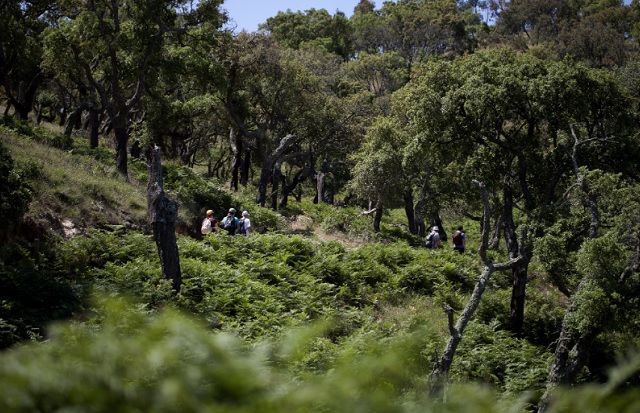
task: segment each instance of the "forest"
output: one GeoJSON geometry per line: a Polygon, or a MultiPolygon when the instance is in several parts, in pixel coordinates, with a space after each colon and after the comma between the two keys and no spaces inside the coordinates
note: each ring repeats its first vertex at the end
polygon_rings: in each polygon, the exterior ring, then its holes
{"type": "Polygon", "coordinates": [[[266,19],[255,32],[240,31],[220,0],[7,0],[0,3],[0,412],[563,412],[640,412],[640,0],[351,0],[346,13],[324,9],[284,10],[266,19]],[[251,233],[233,235],[222,221],[231,207],[251,221],[251,233]],[[201,227],[210,210],[219,223],[210,234],[201,227]]]}

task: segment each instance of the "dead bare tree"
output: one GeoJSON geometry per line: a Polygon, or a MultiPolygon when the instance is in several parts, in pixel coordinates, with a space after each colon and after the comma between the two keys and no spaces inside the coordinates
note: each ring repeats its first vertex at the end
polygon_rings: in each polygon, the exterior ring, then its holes
{"type": "Polygon", "coordinates": [[[175,230],[175,225],[178,209],[178,205],[176,201],[168,198],[165,194],[163,188],[163,184],[161,160],[161,149],[156,145],[151,151],[149,159],[148,172],[147,198],[148,206],[148,219],[153,229],[153,236],[157,246],[162,268],[163,275],[166,279],[171,280],[174,291],[179,292],[181,284],[181,274],[179,258],[179,253],[176,241],[175,230]]]}
{"type": "Polygon", "coordinates": [[[445,309],[448,319],[449,331],[451,335],[441,356],[435,365],[431,374],[430,387],[430,394],[437,397],[441,395],[457,348],[462,339],[465,328],[473,316],[479,305],[484,292],[492,274],[498,271],[509,270],[528,258],[531,250],[527,237],[526,230],[522,230],[521,239],[523,247],[519,256],[506,262],[494,264],[487,255],[490,229],[490,209],[489,194],[482,182],[474,181],[480,188],[483,206],[483,220],[481,236],[481,242],[478,252],[483,268],[469,300],[455,324],[454,323],[453,309],[446,304],[445,309]]]}

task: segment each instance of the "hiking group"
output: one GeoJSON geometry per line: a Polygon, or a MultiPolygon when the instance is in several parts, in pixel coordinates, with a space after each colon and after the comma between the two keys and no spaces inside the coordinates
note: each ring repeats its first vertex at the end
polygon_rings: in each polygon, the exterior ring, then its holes
{"type": "MultiPolygon", "coordinates": [[[[461,254],[465,252],[466,243],[466,239],[464,231],[462,226],[458,226],[452,237],[453,245],[453,250],[458,252],[461,254]]],[[[434,226],[431,231],[427,236],[425,240],[426,247],[430,249],[438,249],[441,245],[441,238],[439,228],[438,226],[434,226]]]]}
{"type": "Polygon", "coordinates": [[[226,231],[230,235],[240,235],[249,236],[252,229],[248,211],[243,211],[240,218],[236,217],[236,211],[234,208],[230,208],[227,215],[219,222],[214,216],[214,211],[208,210],[202,224],[201,233],[205,235],[215,232],[219,229],[226,231]]]}

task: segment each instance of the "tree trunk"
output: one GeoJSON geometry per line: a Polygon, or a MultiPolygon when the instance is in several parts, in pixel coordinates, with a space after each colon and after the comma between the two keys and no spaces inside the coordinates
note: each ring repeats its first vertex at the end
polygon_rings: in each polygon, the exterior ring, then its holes
{"type": "Polygon", "coordinates": [[[326,159],[321,163],[320,170],[316,175],[317,193],[318,203],[322,202],[332,204],[331,200],[329,196],[327,196],[326,183],[327,174],[329,173],[330,169],[328,161],[326,159]]]}
{"type": "MultiPolygon", "coordinates": [[[[560,336],[557,342],[554,354],[554,360],[549,370],[545,392],[538,403],[538,413],[543,413],[547,411],[550,403],[553,391],[560,385],[564,385],[573,383],[577,375],[583,367],[587,357],[587,353],[585,343],[588,337],[581,337],[578,331],[572,326],[574,314],[578,308],[575,301],[568,310],[563,319],[560,336]]],[[[583,286],[584,278],[579,285],[576,291],[580,291],[583,286]]]]}
{"type": "Polygon", "coordinates": [[[14,113],[18,115],[21,120],[28,120],[28,115],[32,110],[37,90],[41,83],[43,76],[42,71],[38,69],[38,71],[27,85],[27,83],[23,81],[18,84],[17,96],[12,94],[11,88],[5,84],[5,92],[11,103],[14,108],[14,113]]]}
{"type": "Polygon", "coordinates": [[[383,214],[383,204],[381,200],[378,200],[376,204],[376,208],[374,216],[373,226],[375,233],[380,232],[380,227],[381,221],[383,214]]]}
{"type": "Polygon", "coordinates": [[[289,184],[288,185],[285,179],[282,183],[281,198],[280,196],[279,208],[286,208],[288,205],[288,198],[292,191],[296,187],[289,184]]]}
{"type": "Polygon", "coordinates": [[[149,223],[153,226],[153,236],[156,243],[164,277],[172,282],[172,286],[175,292],[179,292],[181,284],[181,274],[179,258],[179,253],[176,241],[175,230],[175,226],[178,210],[178,203],[168,198],[163,191],[163,185],[161,159],[160,149],[156,146],[151,152],[151,158],[149,163],[147,193],[149,223]]]}
{"type": "Polygon", "coordinates": [[[447,242],[448,238],[447,234],[444,228],[442,220],[439,214],[439,206],[434,202],[435,205],[433,210],[432,210],[430,215],[431,223],[432,226],[436,226],[438,227],[441,240],[447,242]]]}
{"type": "Polygon", "coordinates": [[[403,196],[405,213],[407,217],[408,223],[408,229],[411,234],[417,234],[417,231],[415,219],[414,203],[413,192],[411,188],[405,190],[403,196]]]}
{"type": "Polygon", "coordinates": [[[425,200],[421,199],[416,202],[414,210],[415,220],[415,225],[417,234],[422,237],[425,237],[427,232],[423,212],[425,208],[425,200]]]}
{"type": "Polygon", "coordinates": [[[520,256],[505,263],[493,264],[487,256],[487,251],[489,236],[490,209],[488,193],[483,184],[478,183],[482,190],[483,212],[483,216],[481,236],[481,244],[478,253],[484,268],[465,307],[454,326],[453,310],[449,305],[445,305],[445,312],[447,313],[449,330],[451,335],[449,339],[442,355],[436,363],[431,374],[430,389],[430,394],[437,397],[441,395],[444,386],[447,380],[448,375],[457,347],[462,339],[465,328],[477,309],[479,305],[487,284],[492,274],[497,271],[507,270],[518,264],[519,261],[529,259],[524,256],[520,256]]]}
{"type": "Polygon", "coordinates": [[[440,235],[442,242],[447,240],[446,230],[445,232],[439,213],[440,208],[438,200],[431,186],[431,165],[427,162],[425,165],[425,169],[423,181],[418,201],[415,207],[415,212],[416,230],[419,235],[424,237],[427,233],[427,229],[425,225],[425,215],[429,218],[430,226],[438,226],[440,235]]]}
{"type": "Polygon", "coordinates": [[[515,333],[518,337],[522,335],[524,320],[524,314],[526,295],[526,287],[528,279],[528,266],[517,266],[512,269],[513,284],[512,287],[512,292],[510,306],[510,323],[511,331],[515,333]]]}
{"type": "Polygon", "coordinates": [[[503,216],[501,213],[496,219],[496,223],[494,231],[490,241],[489,248],[494,250],[499,248],[500,241],[502,230],[503,232],[503,216]]]}
{"type": "Polygon", "coordinates": [[[264,207],[266,203],[267,191],[268,184],[271,178],[273,165],[272,161],[269,156],[263,162],[261,170],[260,180],[258,186],[258,195],[256,200],[258,204],[262,207],[264,207]]]}
{"type": "Polygon", "coordinates": [[[317,203],[325,202],[324,201],[325,183],[325,179],[326,175],[324,172],[320,171],[316,174],[316,185],[317,199],[317,203]]]}
{"type": "Polygon", "coordinates": [[[114,126],[114,130],[116,143],[116,166],[119,173],[125,177],[129,176],[128,175],[127,154],[128,132],[127,127],[118,125],[119,126],[114,126]]]}
{"type": "Polygon", "coordinates": [[[271,209],[276,211],[278,206],[278,197],[279,187],[281,179],[282,174],[281,173],[281,162],[277,161],[274,166],[271,181],[272,188],[271,199],[271,209]]]}
{"type": "Polygon", "coordinates": [[[96,108],[92,107],[89,111],[89,123],[90,127],[89,138],[90,148],[98,148],[99,130],[99,114],[96,108]]]}
{"type": "MultiPolygon", "coordinates": [[[[511,331],[517,335],[521,335],[524,321],[524,313],[526,294],[526,287],[528,276],[528,261],[524,260],[518,265],[512,267],[512,291],[510,307],[509,326],[511,331]]],[[[521,255],[520,248],[517,239],[515,225],[513,219],[513,196],[511,188],[507,185],[504,189],[504,210],[503,214],[505,235],[509,256],[512,260],[521,255]]]]}
{"type": "Polygon", "coordinates": [[[67,112],[66,108],[63,108],[60,113],[60,117],[59,126],[64,126],[66,122],[67,116],[67,112]]]}
{"type": "Polygon", "coordinates": [[[9,113],[12,106],[11,102],[9,99],[6,101],[6,105],[4,110],[3,117],[7,117],[9,113]]]}
{"type": "Polygon", "coordinates": [[[39,105],[35,105],[36,119],[36,125],[40,125],[42,120],[43,115],[42,113],[43,107],[42,109],[39,105]]]}
{"type": "Polygon", "coordinates": [[[67,136],[71,136],[72,133],[82,112],[82,108],[79,107],[70,113],[68,117],[67,116],[66,121],[64,129],[64,135],[67,136]]]}
{"type": "MultiPolygon", "coordinates": [[[[294,176],[291,182],[289,183],[284,182],[282,189],[282,194],[280,204],[280,208],[285,208],[288,204],[288,198],[291,193],[298,187],[299,183],[303,181],[309,176],[311,169],[307,164],[306,166],[298,171],[294,176]]],[[[297,197],[295,198],[299,201],[297,197]]]]}
{"type": "Polygon", "coordinates": [[[238,191],[239,173],[242,161],[242,141],[236,128],[232,126],[229,131],[229,141],[232,153],[231,172],[230,189],[234,191],[238,191]]]}
{"type": "Polygon", "coordinates": [[[275,163],[279,161],[286,151],[292,146],[297,143],[298,139],[295,135],[289,134],[282,139],[276,149],[266,155],[262,166],[256,201],[262,208],[266,204],[267,188],[272,176],[275,163]]]}
{"type": "Polygon", "coordinates": [[[251,164],[251,150],[247,148],[244,151],[244,155],[242,159],[242,163],[240,173],[240,184],[246,187],[248,183],[249,179],[249,175],[251,164]]]}

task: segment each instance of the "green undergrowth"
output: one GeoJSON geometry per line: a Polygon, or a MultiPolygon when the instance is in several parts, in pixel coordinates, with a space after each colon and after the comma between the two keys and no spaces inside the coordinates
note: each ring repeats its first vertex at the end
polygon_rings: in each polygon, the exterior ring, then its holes
{"type": "Polygon", "coordinates": [[[162,279],[154,245],[146,235],[135,233],[92,232],[89,236],[76,238],[65,243],[61,250],[63,266],[74,269],[86,279],[94,279],[103,291],[116,291],[142,299],[146,304],[154,306],[173,303],[190,312],[201,315],[210,322],[249,338],[278,333],[283,327],[295,325],[324,316],[334,316],[346,308],[362,309],[380,302],[398,302],[411,294],[434,295],[443,299],[459,298],[457,291],[466,291],[473,285],[475,261],[471,256],[462,256],[445,251],[437,252],[413,249],[405,244],[372,244],[348,251],[339,243],[316,243],[298,236],[268,235],[249,237],[231,237],[220,233],[206,237],[205,243],[183,237],[179,239],[183,284],[181,293],[173,299],[168,283],[162,279]]]}
{"type": "MultiPolygon", "coordinates": [[[[446,317],[441,309],[444,302],[460,310],[474,285],[479,269],[476,259],[470,255],[460,255],[446,250],[436,251],[414,249],[403,242],[374,244],[348,249],[336,242],[320,243],[297,236],[274,234],[245,238],[216,234],[199,241],[184,237],[179,238],[183,284],[179,294],[173,295],[169,282],[163,279],[154,245],[149,236],[133,232],[95,232],[67,241],[59,249],[57,266],[73,270],[72,278],[86,290],[90,285],[98,295],[121,295],[129,297],[136,306],[155,313],[163,308],[174,307],[194,316],[213,331],[229,333],[255,345],[266,339],[278,341],[296,329],[317,325],[322,332],[307,344],[300,360],[289,367],[298,374],[324,374],[335,368],[345,348],[358,348],[371,340],[382,343],[420,332],[421,348],[412,356],[423,369],[429,369],[447,339],[446,317]]],[[[458,352],[461,365],[452,375],[462,380],[474,380],[492,383],[498,390],[513,392],[540,387],[542,367],[548,357],[546,350],[521,339],[515,339],[492,323],[493,343],[487,344],[486,324],[480,323],[458,352]],[[488,346],[486,351],[500,350],[502,355],[489,365],[472,362],[479,346],[488,346]]],[[[485,314],[490,323],[494,320],[485,314]]]]}
{"type": "Polygon", "coordinates": [[[27,121],[23,121],[10,116],[5,116],[0,119],[0,132],[11,133],[18,134],[40,144],[53,147],[64,150],[69,150],[74,146],[73,137],[53,132],[53,131],[44,127],[34,127],[27,121]]]}
{"type": "MultiPolygon", "coordinates": [[[[85,323],[71,323],[55,326],[47,343],[28,345],[0,354],[0,410],[8,412],[56,411],[253,412],[451,412],[478,413],[531,411],[532,393],[498,395],[484,385],[451,385],[443,402],[428,397],[428,367],[422,354],[431,335],[429,326],[382,340],[378,335],[361,335],[334,352],[330,370],[302,374],[291,368],[308,362],[310,348],[320,351],[331,344],[321,340],[323,327],[319,326],[296,330],[279,340],[268,340],[249,346],[232,336],[222,333],[211,334],[207,326],[173,311],[150,315],[119,300],[111,300],[101,305],[99,325],[85,323]]],[[[640,368],[640,358],[634,357],[625,361],[623,366],[612,372],[606,384],[558,392],[549,411],[553,413],[596,412],[636,412],[640,395],[638,388],[618,389],[619,384],[640,368]]],[[[508,340],[492,350],[510,351],[515,342],[508,340]]],[[[478,362],[488,355],[482,347],[474,359],[478,362]]],[[[490,335],[484,341],[495,344],[502,337],[490,335]]],[[[494,354],[486,361],[489,367],[500,360],[494,354]]],[[[472,335],[486,335],[486,329],[472,329],[472,335]]]]}

